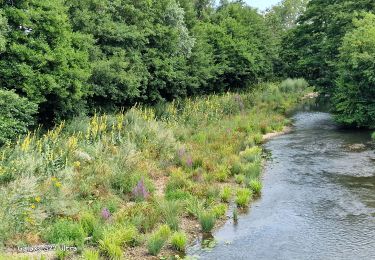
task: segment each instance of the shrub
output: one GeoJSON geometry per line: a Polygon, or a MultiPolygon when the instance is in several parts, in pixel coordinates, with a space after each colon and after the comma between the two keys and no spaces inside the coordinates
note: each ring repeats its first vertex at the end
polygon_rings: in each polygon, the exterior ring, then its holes
{"type": "Polygon", "coordinates": [[[172,235],[171,240],[171,244],[174,249],[181,252],[184,252],[187,244],[187,237],[185,233],[183,232],[176,232],[172,235]]]}
{"type": "Polygon", "coordinates": [[[262,188],[262,184],[260,180],[256,179],[251,179],[253,180],[250,180],[249,184],[249,188],[251,189],[254,194],[259,195],[261,192],[262,188]]]}
{"type": "Polygon", "coordinates": [[[252,196],[252,192],[249,189],[245,188],[240,188],[239,190],[238,188],[236,195],[236,199],[235,201],[238,207],[242,207],[243,208],[248,206],[252,196]]]}
{"type": "Polygon", "coordinates": [[[83,246],[86,235],[83,229],[80,224],[69,220],[64,219],[60,219],[53,223],[50,228],[45,231],[44,238],[47,241],[54,244],[60,244],[58,243],[69,245],[73,244],[79,246],[83,246]]]}
{"type": "Polygon", "coordinates": [[[214,228],[216,221],[216,219],[213,213],[206,211],[204,211],[199,214],[199,221],[203,232],[209,233],[214,228]]]}
{"type": "Polygon", "coordinates": [[[19,136],[27,133],[29,128],[34,125],[35,121],[34,116],[37,112],[37,105],[29,101],[25,98],[22,98],[12,91],[0,90],[0,146],[13,140],[19,136]]]}
{"type": "Polygon", "coordinates": [[[220,197],[223,202],[229,202],[230,199],[232,195],[232,190],[230,186],[224,186],[221,192],[220,197]]]}
{"type": "Polygon", "coordinates": [[[306,80],[301,78],[297,79],[294,79],[288,78],[281,83],[280,87],[280,91],[284,93],[292,93],[301,91],[307,88],[309,84],[308,84],[306,80]]]}

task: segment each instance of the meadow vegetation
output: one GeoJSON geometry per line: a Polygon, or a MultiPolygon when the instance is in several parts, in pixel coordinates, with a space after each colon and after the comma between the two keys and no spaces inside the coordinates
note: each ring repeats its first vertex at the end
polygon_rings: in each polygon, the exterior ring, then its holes
{"type": "Polygon", "coordinates": [[[262,135],[270,132],[281,131],[289,122],[284,113],[292,108],[307,90],[305,85],[297,88],[292,84],[275,84],[269,83],[259,85],[252,91],[240,93],[229,93],[171,102],[152,107],[137,106],[117,114],[97,114],[92,117],[79,117],[68,122],[64,122],[47,132],[37,131],[28,134],[14,143],[4,146],[0,151],[0,232],[0,244],[2,248],[51,243],[70,245],[78,247],[78,253],[89,259],[95,259],[99,256],[114,259],[120,259],[133,252],[141,252],[133,257],[143,259],[153,255],[160,255],[172,250],[183,251],[193,231],[196,225],[188,226],[184,224],[188,220],[201,226],[201,232],[210,232],[219,219],[225,219],[229,204],[234,201],[242,208],[248,206],[252,195],[260,194],[261,186],[259,182],[262,166],[262,135]]]}

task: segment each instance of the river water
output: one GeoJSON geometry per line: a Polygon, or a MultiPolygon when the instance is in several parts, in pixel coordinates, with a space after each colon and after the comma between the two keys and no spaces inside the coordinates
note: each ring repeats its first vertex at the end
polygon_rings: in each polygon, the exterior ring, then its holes
{"type": "Polygon", "coordinates": [[[287,260],[320,259],[360,260],[375,259],[375,151],[368,132],[342,130],[337,127],[329,114],[322,112],[299,112],[294,115],[294,130],[290,133],[271,140],[264,146],[272,155],[266,166],[263,181],[264,186],[261,198],[253,203],[247,214],[240,216],[238,224],[234,225],[232,221],[228,221],[221,229],[214,234],[217,244],[212,250],[205,250],[198,244],[188,250],[189,255],[202,259],[247,259],[266,260],[283,259],[287,260]],[[367,148],[357,151],[353,151],[347,147],[358,143],[365,144],[367,148]]]}

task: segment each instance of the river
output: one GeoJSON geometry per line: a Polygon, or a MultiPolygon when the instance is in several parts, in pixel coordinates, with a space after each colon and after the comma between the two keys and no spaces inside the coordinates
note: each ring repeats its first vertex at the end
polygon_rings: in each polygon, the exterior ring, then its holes
{"type": "Polygon", "coordinates": [[[199,243],[189,249],[187,253],[200,259],[243,259],[270,260],[279,259],[286,260],[321,259],[360,260],[375,259],[375,155],[369,132],[342,130],[334,123],[330,114],[316,111],[300,111],[293,116],[294,130],[290,133],[275,138],[266,143],[264,148],[272,154],[266,165],[263,177],[264,186],[261,198],[252,204],[247,214],[240,216],[237,226],[230,220],[214,234],[217,244],[212,250],[203,250],[199,243]],[[358,143],[365,144],[365,149],[354,151],[348,147],[358,143]]]}

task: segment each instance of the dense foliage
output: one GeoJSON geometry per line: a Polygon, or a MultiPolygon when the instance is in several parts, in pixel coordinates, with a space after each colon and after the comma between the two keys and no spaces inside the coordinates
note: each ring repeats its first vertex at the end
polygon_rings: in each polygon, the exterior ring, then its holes
{"type": "Polygon", "coordinates": [[[337,118],[340,122],[351,125],[356,124],[368,127],[375,128],[375,15],[367,13],[364,17],[354,21],[355,29],[347,33],[344,38],[342,46],[340,49],[340,61],[338,65],[338,75],[337,88],[335,89],[334,98],[335,109],[338,113],[337,118]]]}
{"type": "Polygon", "coordinates": [[[359,19],[363,16],[363,12],[375,12],[375,2],[371,0],[345,0],[341,1],[329,0],[310,0],[306,10],[298,20],[298,26],[288,31],[284,37],[281,48],[281,55],[283,62],[283,70],[286,75],[293,77],[303,77],[318,88],[322,93],[331,96],[332,107],[340,122],[350,125],[366,127],[373,126],[374,86],[371,82],[373,67],[372,62],[364,56],[373,53],[371,28],[373,21],[368,17],[366,22],[353,22],[353,20],[359,19]],[[352,29],[357,31],[351,33],[352,29]]]}
{"type": "Polygon", "coordinates": [[[13,137],[22,135],[27,133],[30,126],[34,125],[34,116],[37,111],[37,105],[29,101],[25,98],[21,98],[15,93],[11,91],[0,90],[0,146],[11,141],[13,137]]]}
{"type": "Polygon", "coordinates": [[[224,3],[216,9],[210,1],[162,0],[155,1],[143,0],[75,0],[71,1],[55,0],[25,0],[21,1],[1,1],[0,6],[0,49],[1,53],[0,68],[1,77],[0,82],[1,89],[13,90],[39,105],[39,118],[42,123],[48,123],[84,112],[87,108],[91,111],[102,109],[113,109],[130,106],[137,102],[152,103],[198,94],[224,91],[230,88],[243,88],[251,84],[269,79],[272,75],[272,59],[275,55],[271,46],[271,35],[264,18],[253,9],[242,3],[224,3]]]}

